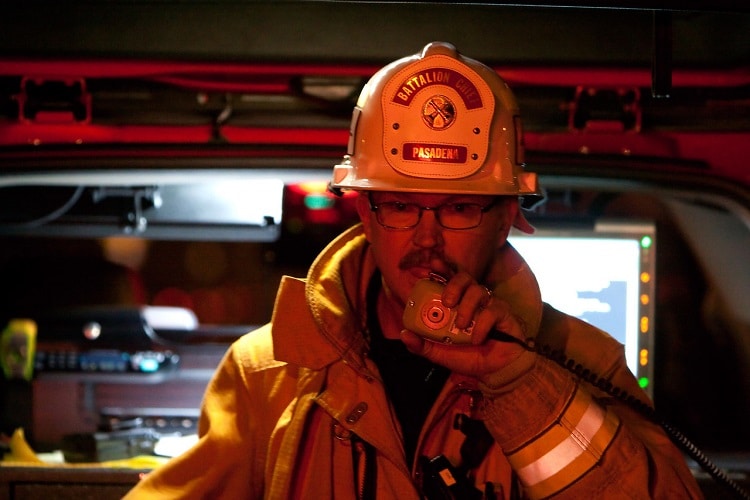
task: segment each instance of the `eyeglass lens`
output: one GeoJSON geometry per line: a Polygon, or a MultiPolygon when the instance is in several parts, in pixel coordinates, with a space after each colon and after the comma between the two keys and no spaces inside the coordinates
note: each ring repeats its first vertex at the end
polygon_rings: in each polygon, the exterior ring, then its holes
{"type": "Polygon", "coordinates": [[[481,222],[483,212],[488,208],[478,204],[470,203],[450,203],[434,207],[424,207],[414,204],[408,204],[397,202],[385,202],[373,207],[376,212],[379,223],[387,227],[406,229],[417,225],[424,210],[431,210],[435,211],[438,222],[444,227],[452,229],[466,229],[478,226],[481,222]]]}

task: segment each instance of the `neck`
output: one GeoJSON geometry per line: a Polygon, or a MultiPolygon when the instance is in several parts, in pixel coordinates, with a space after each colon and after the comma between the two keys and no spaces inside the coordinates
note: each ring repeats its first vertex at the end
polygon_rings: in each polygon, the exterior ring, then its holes
{"type": "Polygon", "coordinates": [[[403,329],[403,322],[402,317],[404,307],[395,298],[384,283],[377,298],[377,313],[381,329],[384,337],[390,339],[399,339],[401,330],[403,329]]]}

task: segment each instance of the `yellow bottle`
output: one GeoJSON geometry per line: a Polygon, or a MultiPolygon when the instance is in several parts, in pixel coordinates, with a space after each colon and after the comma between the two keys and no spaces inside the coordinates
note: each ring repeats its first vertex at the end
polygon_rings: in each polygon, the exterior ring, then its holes
{"type": "Polygon", "coordinates": [[[36,346],[37,326],[33,320],[27,319],[11,319],[0,337],[0,365],[6,378],[31,380],[34,368],[34,359],[36,346]]]}

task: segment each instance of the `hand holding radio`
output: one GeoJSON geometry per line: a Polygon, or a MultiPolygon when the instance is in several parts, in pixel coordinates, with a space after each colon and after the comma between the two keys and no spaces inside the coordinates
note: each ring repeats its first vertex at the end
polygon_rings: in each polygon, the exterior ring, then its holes
{"type": "Polygon", "coordinates": [[[526,350],[521,326],[506,302],[490,294],[487,288],[479,284],[468,274],[460,273],[452,277],[450,281],[432,272],[430,278],[418,281],[407,300],[402,320],[406,330],[402,331],[401,338],[409,350],[457,372],[467,375],[480,377],[501,369],[526,350]],[[504,342],[488,342],[489,338],[504,342]]]}
{"type": "Polygon", "coordinates": [[[433,273],[431,279],[423,279],[417,282],[410,295],[405,308],[403,318],[404,326],[427,340],[447,344],[471,344],[474,321],[464,328],[460,328],[456,325],[457,311],[443,305],[442,295],[446,281],[443,277],[433,273]]]}
{"type": "MultiPolygon", "coordinates": [[[[440,343],[461,345],[473,343],[473,332],[476,322],[474,318],[464,327],[459,326],[458,308],[451,308],[444,304],[443,293],[448,280],[437,273],[430,273],[430,278],[419,280],[413,289],[407,301],[402,320],[405,327],[427,340],[440,343]]],[[[469,289],[473,283],[469,282],[464,287],[461,301],[467,301],[474,317],[478,317],[489,305],[493,297],[490,289],[476,285],[482,288],[482,293],[469,289]]],[[[491,328],[489,334],[489,338],[505,341],[519,340],[511,336],[491,328]]]]}
{"type": "Polygon", "coordinates": [[[407,300],[402,320],[405,328],[401,333],[401,339],[410,351],[459,373],[481,379],[503,368],[527,350],[523,338],[523,331],[519,322],[513,314],[508,304],[500,298],[493,296],[468,273],[458,273],[448,280],[432,272],[430,278],[418,281],[407,300]],[[488,339],[502,340],[497,342],[488,339]]]}

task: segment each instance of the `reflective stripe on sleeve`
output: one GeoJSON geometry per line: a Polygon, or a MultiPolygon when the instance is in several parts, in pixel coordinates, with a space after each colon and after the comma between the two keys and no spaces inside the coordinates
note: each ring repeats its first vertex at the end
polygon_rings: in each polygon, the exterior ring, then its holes
{"type": "Polygon", "coordinates": [[[597,404],[587,392],[577,389],[570,403],[557,423],[529,444],[508,456],[509,461],[531,498],[543,498],[562,490],[595,466],[614,437],[619,425],[619,420],[615,414],[597,404]]]}

